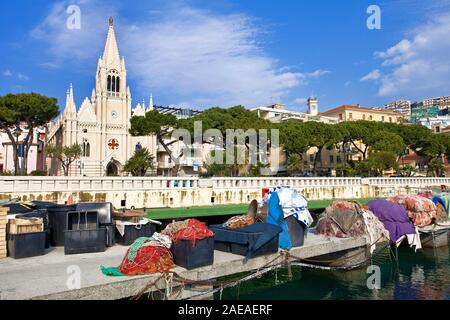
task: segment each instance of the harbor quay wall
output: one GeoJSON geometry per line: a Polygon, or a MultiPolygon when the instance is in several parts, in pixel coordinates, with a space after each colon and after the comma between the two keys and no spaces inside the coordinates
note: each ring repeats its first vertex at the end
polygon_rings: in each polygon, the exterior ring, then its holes
{"type": "Polygon", "coordinates": [[[65,203],[71,195],[74,202],[111,202],[117,208],[145,208],[184,207],[235,204],[248,204],[252,199],[262,200],[262,189],[277,186],[288,185],[296,188],[309,200],[348,199],[387,197],[397,194],[407,194],[426,189],[436,190],[443,185],[450,185],[450,178],[430,178],[426,177],[408,178],[360,178],[356,177],[346,178],[273,178],[268,177],[248,178],[213,178],[205,179],[194,177],[177,177],[173,178],[161,177],[0,177],[0,200],[7,200],[19,197],[23,202],[35,200],[65,203]]]}

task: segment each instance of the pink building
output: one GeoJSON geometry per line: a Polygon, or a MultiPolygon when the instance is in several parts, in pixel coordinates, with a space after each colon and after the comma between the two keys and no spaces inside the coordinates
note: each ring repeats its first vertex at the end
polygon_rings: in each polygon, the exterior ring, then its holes
{"type": "MultiPolygon", "coordinates": [[[[45,129],[35,129],[34,132],[33,143],[29,151],[28,157],[27,170],[28,174],[35,170],[45,171],[45,154],[44,150],[45,142],[45,129]]],[[[5,173],[9,172],[14,174],[14,165],[13,146],[7,133],[3,132],[0,132],[0,173],[5,173]]],[[[23,141],[28,133],[28,129],[21,129],[23,130],[22,134],[18,138],[19,145],[23,141]]],[[[19,157],[19,166],[23,167],[23,157],[19,157]]],[[[23,151],[23,147],[19,147],[19,156],[23,151]]]]}

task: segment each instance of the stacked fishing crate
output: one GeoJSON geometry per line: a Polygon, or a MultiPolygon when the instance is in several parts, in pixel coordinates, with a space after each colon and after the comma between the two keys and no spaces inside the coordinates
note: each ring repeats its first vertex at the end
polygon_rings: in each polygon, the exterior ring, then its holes
{"type": "Polygon", "coordinates": [[[45,253],[45,242],[46,236],[44,228],[43,218],[16,218],[8,220],[7,230],[8,254],[12,259],[18,259],[44,255],[45,253]]]}
{"type": "Polygon", "coordinates": [[[7,254],[7,245],[6,236],[7,216],[8,210],[9,209],[0,207],[0,259],[6,258],[7,254]]]}

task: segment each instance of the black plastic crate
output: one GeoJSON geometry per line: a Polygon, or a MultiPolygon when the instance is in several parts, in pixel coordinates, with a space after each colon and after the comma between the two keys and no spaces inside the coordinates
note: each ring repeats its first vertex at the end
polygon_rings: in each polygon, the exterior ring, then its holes
{"type": "Polygon", "coordinates": [[[98,217],[98,211],[68,211],[67,214],[67,219],[66,230],[91,230],[99,228],[98,217]]]}
{"type": "Polygon", "coordinates": [[[205,266],[212,265],[214,261],[214,238],[212,237],[198,240],[194,242],[190,240],[178,240],[172,244],[171,251],[176,265],[180,266],[189,270],[205,266]]]}
{"type": "Polygon", "coordinates": [[[151,237],[156,231],[156,225],[150,222],[146,224],[138,225],[125,225],[125,231],[123,237],[120,233],[116,227],[115,236],[115,242],[119,244],[128,246],[132,244],[135,240],[141,237],[151,237]]]}
{"type": "Polygon", "coordinates": [[[110,223],[112,224],[100,224],[100,227],[102,227],[106,228],[106,246],[109,247],[113,246],[115,243],[115,230],[116,228],[114,223],[110,223]]]}
{"type": "Polygon", "coordinates": [[[66,255],[75,254],[87,253],[100,252],[104,252],[106,249],[106,228],[98,228],[100,229],[84,230],[66,230],[64,233],[65,237],[64,248],[66,255]]]}
{"type": "Polygon", "coordinates": [[[215,234],[215,249],[221,251],[229,252],[240,255],[243,255],[249,258],[267,254],[276,253],[278,250],[278,238],[281,228],[277,226],[258,222],[252,225],[237,229],[232,229],[219,225],[210,226],[210,228],[215,234]]]}
{"type": "Polygon", "coordinates": [[[46,249],[50,248],[50,233],[48,219],[48,214],[47,209],[36,209],[36,210],[29,213],[22,214],[18,215],[16,215],[16,218],[42,218],[43,220],[44,230],[46,234],[45,247],[46,249]]]}
{"type": "Polygon", "coordinates": [[[64,246],[64,231],[67,230],[67,212],[76,210],[76,205],[55,205],[48,208],[48,220],[50,235],[50,242],[52,246],[64,246]]]}
{"type": "Polygon", "coordinates": [[[289,235],[292,246],[295,247],[303,246],[304,242],[305,234],[305,225],[300,221],[293,216],[288,216],[285,220],[287,224],[288,228],[289,235]]]}
{"type": "Polygon", "coordinates": [[[76,206],[76,211],[97,211],[98,215],[98,220],[100,224],[111,224],[113,221],[112,217],[113,209],[112,203],[106,202],[104,203],[78,203],[76,206]]]}
{"type": "Polygon", "coordinates": [[[18,259],[31,257],[45,255],[45,248],[46,232],[39,232],[37,233],[15,234],[8,234],[7,238],[8,242],[8,254],[11,258],[18,259]]]}

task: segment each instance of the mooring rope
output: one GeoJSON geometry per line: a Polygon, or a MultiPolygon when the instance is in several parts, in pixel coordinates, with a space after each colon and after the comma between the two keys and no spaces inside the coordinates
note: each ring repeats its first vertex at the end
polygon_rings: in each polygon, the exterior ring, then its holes
{"type": "MultiPolygon", "coordinates": [[[[273,270],[277,270],[281,266],[287,266],[289,280],[293,278],[291,266],[296,266],[327,270],[351,270],[359,267],[365,264],[377,254],[391,245],[388,242],[384,247],[360,262],[349,266],[322,266],[326,263],[345,261],[353,258],[361,254],[361,252],[331,260],[317,260],[298,257],[294,255],[288,250],[281,250],[276,257],[249,274],[236,277],[231,279],[219,281],[217,280],[195,280],[186,278],[175,272],[167,272],[162,274],[155,280],[150,282],[139,291],[136,295],[131,298],[135,300],[140,299],[143,294],[154,287],[161,294],[168,299],[173,298],[172,292],[174,286],[181,284],[182,288],[176,295],[177,299],[186,285],[195,286],[202,286],[213,287],[213,289],[204,291],[196,295],[191,296],[184,299],[191,299],[209,294],[213,294],[220,291],[222,296],[223,289],[236,286],[243,282],[248,281],[261,276],[273,270]],[[156,285],[163,279],[166,285],[165,293],[156,285]]],[[[367,249],[377,244],[384,237],[380,237],[378,240],[368,246],[367,249]]]]}

